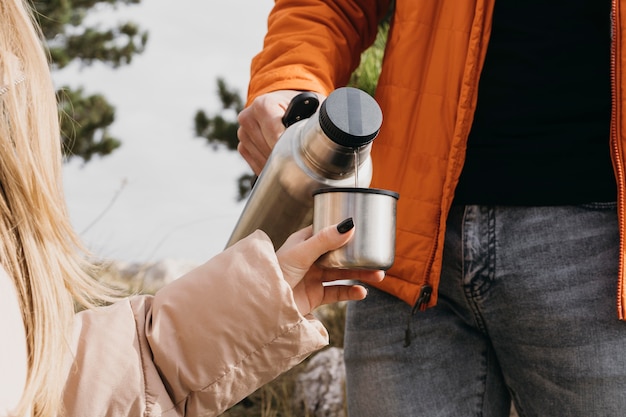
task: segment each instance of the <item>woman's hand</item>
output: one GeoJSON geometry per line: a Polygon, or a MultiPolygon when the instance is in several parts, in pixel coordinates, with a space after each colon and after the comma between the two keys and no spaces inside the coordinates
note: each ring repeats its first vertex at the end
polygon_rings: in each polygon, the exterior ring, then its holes
{"type": "MultiPolygon", "coordinates": [[[[237,133],[239,139],[238,150],[257,176],[259,175],[269,156],[274,146],[285,129],[281,120],[287,108],[293,97],[301,92],[294,90],[280,90],[264,94],[258,97],[245,109],[238,116],[238,122],[240,126],[237,133]]],[[[323,96],[317,94],[321,104],[323,96]]]]}
{"type": "Polygon", "coordinates": [[[356,280],[366,283],[380,282],[384,277],[384,271],[325,269],[312,265],[320,256],[329,251],[341,247],[350,240],[354,233],[352,219],[347,219],[338,225],[326,227],[316,234],[312,236],[312,227],[310,226],[292,234],[277,252],[277,257],[285,279],[293,290],[295,302],[302,315],[306,315],[320,305],[342,301],[364,299],[367,293],[365,288],[360,285],[332,285],[326,286],[322,284],[338,280],[356,280]]]}

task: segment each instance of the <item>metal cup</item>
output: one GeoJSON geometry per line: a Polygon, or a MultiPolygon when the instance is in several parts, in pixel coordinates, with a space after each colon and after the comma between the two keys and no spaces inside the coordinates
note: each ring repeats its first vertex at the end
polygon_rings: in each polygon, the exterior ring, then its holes
{"type": "Polygon", "coordinates": [[[325,227],[340,222],[352,216],[355,226],[355,234],[347,244],[338,249],[329,252],[319,258],[316,264],[325,268],[350,269],[387,270],[393,265],[395,250],[396,208],[399,194],[393,191],[370,188],[324,188],[316,190],[313,194],[314,201],[313,218],[313,234],[325,227]]]}

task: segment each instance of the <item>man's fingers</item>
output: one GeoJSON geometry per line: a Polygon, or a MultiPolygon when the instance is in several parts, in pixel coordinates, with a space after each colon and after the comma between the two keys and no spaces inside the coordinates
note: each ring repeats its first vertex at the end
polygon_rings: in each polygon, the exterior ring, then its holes
{"type": "Polygon", "coordinates": [[[376,283],[382,281],[385,276],[385,272],[381,270],[366,270],[344,269],[329,269],[319,268],[322,270],[321,275],[321,282],[329,282],[341,280],[345,280],[360,281],[366,283],[376,283]]]}
{"type": "Polygon", "coordinates": [[[324,294],[320,304],[330,304],[343,301],[356,301],[364,299],[367,295],[367,290],[363,286],[357,285],[332,285],[324,287],[324,294]]]}
{"type": "Polygon", "coordinates": [[[241,142],[236,146],[239,153],[250,167],[255,175],[259,175],[262,170],[264,165],[266,161],[256,147],[252,146],[247,146],[241,142]]]}

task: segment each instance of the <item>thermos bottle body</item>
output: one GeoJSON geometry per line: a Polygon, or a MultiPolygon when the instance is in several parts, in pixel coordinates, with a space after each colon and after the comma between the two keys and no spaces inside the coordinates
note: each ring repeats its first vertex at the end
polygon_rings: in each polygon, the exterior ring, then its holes
{"type": "Polygon", "coordinates": [[[311,117],[291,124],[280,137],[253,188],[245,206],[227,244],[227,248],[259,228],[267,233],[276,248],[280,247],[291,233],[311,224],[313,215],[313,192],[319,188],[336,187],[369,187],[372,175],[372,164],[370,156],[372,141],[377,135],[382,123],[382,112],[374,99],[362,91],[354,88],[346,87],[334,90],[311,117]]]}

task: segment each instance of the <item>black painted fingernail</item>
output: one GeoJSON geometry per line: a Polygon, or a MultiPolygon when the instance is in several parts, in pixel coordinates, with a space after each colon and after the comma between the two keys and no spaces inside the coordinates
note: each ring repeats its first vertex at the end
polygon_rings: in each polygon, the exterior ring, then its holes
{"type": "Polygon", "coordinates": [[[349,231],[354,227],[354,223],[352,218],[351,217],[346,219],[337,225],[337,231],[341,234],[347,233],[349,231]]]}

